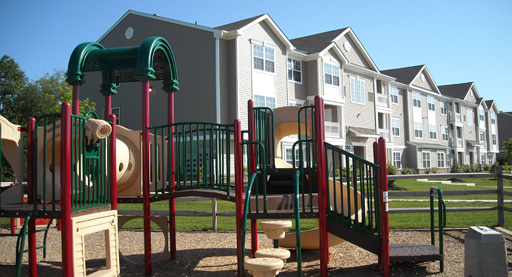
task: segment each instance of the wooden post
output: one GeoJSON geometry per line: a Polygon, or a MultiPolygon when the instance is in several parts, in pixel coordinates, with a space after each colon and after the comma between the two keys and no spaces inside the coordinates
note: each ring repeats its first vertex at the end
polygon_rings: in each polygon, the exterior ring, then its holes
{"type": "Polygon", "coordinates": [[[504,227],[504,201],[503,188],[504,182],[503,184],[502,167],[500,166],[496,166],[497,187],[497,194],[498,214],[498,226],[503,227],[504,227]]]}

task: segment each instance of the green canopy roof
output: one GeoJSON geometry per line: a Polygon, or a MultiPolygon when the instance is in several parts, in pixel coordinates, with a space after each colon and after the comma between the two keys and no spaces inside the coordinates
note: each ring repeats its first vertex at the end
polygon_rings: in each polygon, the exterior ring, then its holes
{"type": "Polygon", "coordinates": [[[84,76],[84,72],[89,72],[100,71],[102,75],[101,93],[107,95],[111,95],[116,93],[117,84],[124,82],[143,82],[155,80],[163,80],[163,89],[167,92],[175,92],[179,90],[178,85],[178,79],[174,56],[171,48],[166,40],[160,37],[151,37],[144,40],[141,46],[130,47],[110,48],[106,49],[101,44],[92,42],[79,44],[74,50],[70,58],[67,74],[67,82],[71,85],[82,85],[85,81],[84,76]]]}

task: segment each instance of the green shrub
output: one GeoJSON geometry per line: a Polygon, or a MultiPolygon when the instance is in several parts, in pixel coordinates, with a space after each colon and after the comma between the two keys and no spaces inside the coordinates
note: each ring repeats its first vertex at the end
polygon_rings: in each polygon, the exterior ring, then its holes
{"type": "Polygon", "coordinates": [[[387,165],[387,175],[396,175],[397,173],[397,169],[393,164],[389,163],[387,165]]]}
{"type": "Polygon", "coordinates": [[[438,169],[437,167],[434,167],[430,168],[426,168],[425,170],[425,174],[434,174],[438,173],[438,169]]]}
{"type": "Polygon", "coordinates": [[[414,172],[415,171],[411,168],[404,168],[401,170],[401,174],[413,174],[414,172]]]}
{"type": "Polygon", "coordinates": [[[483,170],[486,171],[490,171],[491,167],[491,165],[487,164],[486,163],[483,167],[483,170]]]}
{"type": "Polygon", "coordinates": [[[456,161],[455,160],[451,168],[450,169],[450,173],[460,173],[464,172],[464,167],[461,165],[456,161]]]}

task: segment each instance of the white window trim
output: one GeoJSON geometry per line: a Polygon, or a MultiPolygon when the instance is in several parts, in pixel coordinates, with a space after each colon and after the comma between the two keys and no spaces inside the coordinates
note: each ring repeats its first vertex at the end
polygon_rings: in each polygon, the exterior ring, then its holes
{"type": "Polygon", "coordinates": [[[447,163],[446,162],[446,153],[443,151],[437,151],[437,167],[442,168],[446,168],[447,163]],[[442,154],[443,156],[443,165],[445,166],[440,167],[439,164],[439,154],[442,154]]]}
{"type": "Polygon", "coordinates": [[[414,122],[413,126],[414,134],[414,138],[423,138],[423,126],[422,122],[414,122]],[[417,130],[421,131],[420,134],[422,136],[416,136],[416,124],[420,124],[421,126],[422,127],[417,130]]]}
{"type": "Polygon", "coordinates": [[[412,94],[413,108],[421,109],[422,105],[421,96],[422,96],[420,92],[414,91],[412,91],[412,94]],[[415,100],[419,102],[419,106],[414,105],[415,101],[415,100]],[[419,95],[419,100],[415,99],[415,95],[419,95]]]}
{"type": "Polygon", "coordinates": [[[474,121],[474,113],[472,109],[466,109],[466,119],[468,126],[474,126],[475,122],[474,121]]]}
{"type": "Polygon", "coordinates": [[[400,137],[400,118],[398,117],[391,117],[391,131],[393,136],[396,137],[400,137]],[[398,135],[395,135],[393,131],[394,125],[393,127],[393,122],[396,120],[398,120],[398,127],[397,125],[398,131],[398,135]]]}
{"type": "Polygon", "coordinates": [[[435,124],[429,124],[429,136],[429,140],[437,140],[437,125],[435,124]],[[431,135],[430,134],[433,133],[435,134],[435,138],[431,138],[431,135]],[[434,128],[434,132],[431,131],[431,128],[433,125],[435,129],[434,128]]]}
{"type": "Polygon", "coordinates": [[[427,107],[428,111],[430,111],[435,112],[436,110],[436,101],[435,97],[429,95],[428,97],[427,95],[427,107]],[[434,108],[432,109],[431,110],[431,105],[434,108]],[[431,101],[431,100],[433,100],[432,104],[431,101]]]}
{"type": "Polygon", "coordinates": [[[440,114],[443,115],[447,115],[448,113],[448,105],[446,101],[439,101],[439,106],[440,114]],[[443,108],[444,105],[444,110],[443,108]]]}
{"type": "Polygon", "coordinates": [[[287,59],[287,78],[289,82],[297,83],[298,84],[302,84],[303,76],[302,71],[303,73],[303,64],[302,60],[297,59],[289,57],[287,59]],[[295,81],[293,78],[293,71],[298,71],[293,68],[293,61],[298,61],[300,64],[300,80],[302,81],[295,81]],[[290,69],[288,66],[288,60],[291,60],[292,64],[292,79],[289,79],[288,72],[290,69]]]}
{"type": "Polygon", "coordinates": [[[393,151],[392,154],[392,164],[398,168],[402,168],[401,153],[400,151],[393,151]],[[395,160],[395,155],[397,152],[400,158],[398,161],[400,163],[400,166],[396,166],[395,161],[396,161],[398,160],[395,160]]]}
{"type": "Polygon", "coordinates": [[[350,99],[351,103],[363,105],[367,104],[366,103],[366,99],[365,84],[364,79],[359,77],[360,76],[351,76],[349,77],[350,87],[350,99]],[[353,90],[352,84],[352,80],[354,80],[362,83],[362,93],[361,98],[362,96],[362,102],[359,102],[353,101],[352,96],[352,88],[353,90]]]}
{"type": "Polygon", "coordinates": [[[449,139],[449,129],[447,125],[441,125],[441,140],[444,141],[448,141],[449,139]],[[446,138],[447,136],[446,140],[444,139],[443,139],[443,130],[446,130],[446,138]]]}
{"type": "Polygon", "coordinates": [[[289,99],[288,104],[288,106],[304,106],[305,100],[295,99],[289,99]]]}
{"type": "Polygon", "coordinates": [[[390,88],[390,100],[393,105],[399,105],[399,91],[398,87],[394,86],[391,85],[390,88]],[[393,97],[392,99],[393,94],[394,96],[393,91],[396,91],[396,97],[397,101],[396,103],[392,101],[393,97]]]}
{"type": "Polygon", "coordinates": [[[264,42],[255,41],[251,41],[251,51],[252,61],[251,59],[252,66],[252,70],[254,70],[258,72],[272,75],[276,75],[276,56],[277,50],[276,52],[277,47],[268,43],[264,42]],[[254,60],[255,56],[254,53],[254,45],[259,45],[263,47],[263,69],[259,69],[255,68],[254,64],[254,60]],[[265,56],[265,48],[273,49],[274,53],[274,61],[273,59],[274,64],[274,68],[273,72],[265,70],[265,61],[267,60],[265,56]]]}
{"type": "MultiPolygon", "coordinates": [[[[324,67],[322,69],[323,73],[324,85],[339,89],[341,86],[341,66],[336,62],[331,59],[327,61],[324,61],[322,66],[324,67]],[[326,80],[325,75],[327,74],[325,70],[325,64],[329,64],[330,66],[334,66],[338,68],[338,76],[337,74],[338,80],[338,85],[330,84],[326,82],[326,80]]],[[[328,75],[335,76],[334,74],[330,74],[328,75]]]]}

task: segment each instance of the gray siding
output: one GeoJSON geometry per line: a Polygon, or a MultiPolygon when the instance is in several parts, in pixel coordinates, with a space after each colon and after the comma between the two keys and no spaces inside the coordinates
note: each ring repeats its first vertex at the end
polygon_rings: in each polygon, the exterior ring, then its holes
{"type": "Polygon", "coordinates": [[[343,77],[343,82],[346,87],[345,117],[345,125],[349,127],[352,126],[357,127],[361,127],[375,130],[375,120],[374,97],[374,92],[373,79],[368,77],[357,74],[349,71],[345,71],[343,77]],[[350,88],[350,76],[357,76],[364,80],[365,101],[364,105],[356,103],[351,103],[350,88]]]}
{"type": "Polygon", "coordinates": [[[414,85],[420,87],[424,89],[429,90],[437,94],[436,89],[436,85],[432,83],[426,75],[427,75],[427,73],[423,71],[413,80],[412,85],[414,85]],[[424,76],[424,81],[421,80],[422,73],[424,76]]]}
{"type": "Polygon", "coordinates": [[[306,78],[306,84],[307,96],[309,97],[317,95],[321,92],[318,91],[319,81],[320,81],[318,77],[320,76],[319,71],[319,60],[313,60],[304,63],[302,64],[306,64],[306,75],[305,80],[306,78]]]}
{"type": "Polygon", "coordinates": [[[302,82],[300,83],[293,81],[288,80],[288,94],[290,99],[295,99],[306,100],[307,94],[307,84],[308,80],[306,78],[306,72],[308,72],[307,68],[308,66],[306,62],[302,61],[302,82]]]}
{"type": "Polygon", "coordinates": [[[350,38],[348,34],[346,34],[342,37],[336,42],[344,55],[346,56],[350,64],[353,64],[358,65],[365,68],[372,69],[362,53],[359,50],[356,46],[356,43],[350,38]],[[343,45],[346,42],[348,42],[350,46],[350,50],[348,51],[347,52],[343,45]]]}

